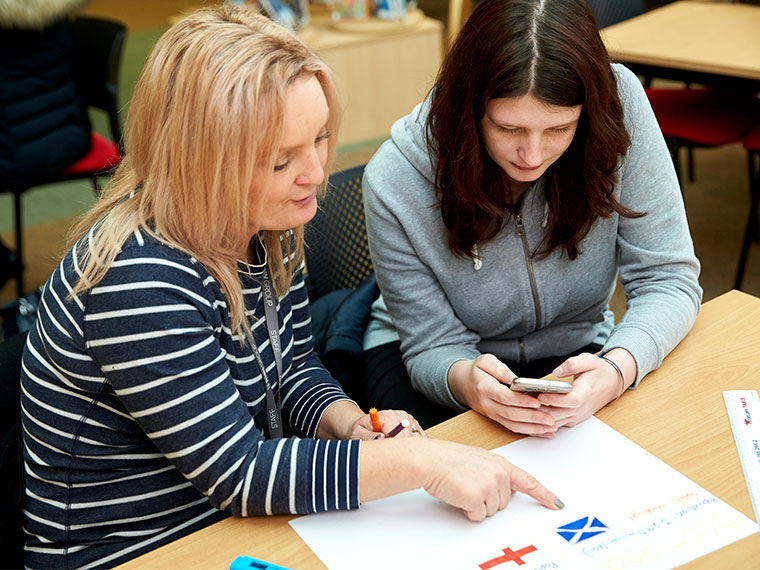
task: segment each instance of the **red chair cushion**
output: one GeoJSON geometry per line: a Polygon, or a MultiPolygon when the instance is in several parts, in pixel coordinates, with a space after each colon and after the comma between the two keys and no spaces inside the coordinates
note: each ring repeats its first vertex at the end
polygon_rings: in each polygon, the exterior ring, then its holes
{"type": "Polygon", "coordinates": [[[663,134],[667,137],[673,137],[701,145],[716,146],[738,142],[745,136],[760,119],[760,100],[750,94],[702,88],[681,88],[677,89],[655,88],[647,88],[646,91],[663,134]]]}
{"type": "Polygon", "coordinates": [[[758,123],[756,127],[747,135],[746,135],[742,141],[744,147],[749,150],[756,151],[760,151],[760,123],[758,123]]]}
{"type": "Polygon", "coordinates": [[[117,145],[94,132],[91,132],[91,147],[89,152],[79,160],[62,170],[67,174],[86,174],[108,170],[118,165],[121,156],[117,145]]]}

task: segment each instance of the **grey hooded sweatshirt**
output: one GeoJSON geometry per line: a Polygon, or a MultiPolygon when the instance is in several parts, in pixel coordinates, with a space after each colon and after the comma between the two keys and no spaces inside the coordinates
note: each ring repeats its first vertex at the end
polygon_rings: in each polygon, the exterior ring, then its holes
{"type": "Polygon", "coordinates": [[[614,214],[597,220],[579,246],[580,255],[572,262],[560,247],[544,258],[532,255],[545,235],[547,206],[541,179],[526,191],[519,211],[493,240],[478,244],[471,258],[458,257],[450,252],[433,184],[434,169],[425,141],[425,124],[429,105],[427,100],[393,125],[390,140],[385,142],[366,167],[363,186],[370,249],[382,296],[373,306],[372,318],[365,337],[365,349],[400,339],[404,361],[414,387],[433,401],[458,409],[465,409],[453,396],[446,381],[451,364],[489,352],[505,362],[528,362],[545,357],[567,354],[593,342],[603,346],[602,353],[621,346],[632,354],[637,364],[636,386],[683,338],[694,323],[703,295],[698,283],[699,263],[695,256],[677,178],[663,138],[644,91],[636,75],[620,65],[613,65],[632,145],[620,164],[619,179],[613,194],[622,205],[647,215],[633,220],[614,214]],[[619,275],[625,290],[628,308],[618,323],[608,305],[619,275]]]}

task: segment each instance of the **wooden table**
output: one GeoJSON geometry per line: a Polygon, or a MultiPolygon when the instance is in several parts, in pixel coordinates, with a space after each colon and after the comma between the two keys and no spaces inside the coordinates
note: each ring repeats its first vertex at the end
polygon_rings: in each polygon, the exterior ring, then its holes
{"type": "MultiPolygon", "coordinates": [[[[666,359],[660,369],[650,374],[639,386],[599,412],[598,417],[718,497],[754,520],[753,510],[722,398],[722,391],[736,389],[758,389],[760,385],[760,299],[735,290],[704,304],[692,332],[666,359]]],[[[236,555],[248,555],[298,570],[325,568],[288,524],[292,515],[244,519],[230,518],[174,542],[123,565],[122,569],[147,568],[226,569],[236,555]]],[[[492,449],[520,438],[492,421],[472,412],[467,412],[427,431],[431,436],[492,449]]],[[[719,570],[757,568],[760,560],[760,534],[755,534],[686,565],[688,569],[719,570]]]]}
{"type": "Polygon", "coordinates": [[[686,0],[669,4],[602,30],[602,35],[612,59],[625,63],[638,74],[651,77],[667,78],[682,81],[750,90],[760,92],[760,6],[743,4],[686,0]]]}

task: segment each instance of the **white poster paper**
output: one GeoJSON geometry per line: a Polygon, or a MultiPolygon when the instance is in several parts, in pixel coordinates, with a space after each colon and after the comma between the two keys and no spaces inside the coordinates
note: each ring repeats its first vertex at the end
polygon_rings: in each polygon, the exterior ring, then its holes
{"type": "Polygon", "coordinates": [[[530,472],[566,503],[561,511],[548,510],[523,494],[514,494],[507,509],[483,521],[473,524],[460,512],[418,490],[364,504],[360,510],[314,514],[292,520],[290,524],[330,570],[414,569],[521,570],[571,569],[588,570],[666,569],[678,566],[757,532],[758,525],[596,418],[592,418],[577,427],[561,430],[553,440],[526,438],[493,451],[530,472]]]}

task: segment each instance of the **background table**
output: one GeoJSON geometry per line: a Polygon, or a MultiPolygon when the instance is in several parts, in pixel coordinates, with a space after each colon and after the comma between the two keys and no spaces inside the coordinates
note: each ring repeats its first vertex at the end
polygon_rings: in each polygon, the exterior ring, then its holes
{"type": "Polygon", "coordinates": [[[432,85],[442,60],[443,46],[443,24],[436,20],[425,17],[418,11],[409,15],[406,23],[369,21],[365,22],[344,22],[337,25],[316,21],[301,32],[301,36],[325,61],[334,71],[343,101],[344,114],[339,139],[340,146],[345,146],[389,137],[392,123],[410,112],[417,103],[421,102],[432,85]]]}
{"type": "MultiPolygon", "coordinates": [[[[301,39],[317,52],[334,72],[342,99],[343,117],[339,138],[340,146],[362,145],[368,143],[377,144],[379,139],[389,138],[392,123],[410,112],[416,104],[422,101],[432,85],[441,64],[444,46],[443,24],[439,21],[425,16],[419,9],[408,12],[404,21],[384,21],[380,19],[331,21],[329,10],[318,13],[312,11],[310,24],[298,32],[301,39]]],[[[202,7],[197,5],[169,18],[169,24],[173,25],[187,14],[202,7]]]]}
{"type": "MultiPolygon", "coordinates": [[[[650,374],[636,390],[629,391],[597,414],[599,418],[718,497],[754,520],[753,511],[722,397],[722,390],[757,389],[760,383],[760,299],[733,291],[704,304],[692,332],[666,359],[660,369],[650,374]]],[[[174,542],[123,565],[122,569],[148,568],[225,569],[237,555],[248,555],[299,570],[325,568],[288,524],[292,516],[230,518],[174,542]]],[[[493,449],[520,438],[492,421],[473,412],[467,412],[429,430],[430,436],[493,449]]],[[[757,568],[760,560],[760,533],[749,537],[690,563],[682,568],[708,570],[757,568]]]]}
{"type": "Polygon", "coordinates": [[[602,36],[612,59],[625,63],[638,74],[651,77],[658,77],[711,85],[746,89],[755,92],[760,91],[760,6],[717,2],[680,1],[656,9],[602,30],[602,36]]]}

